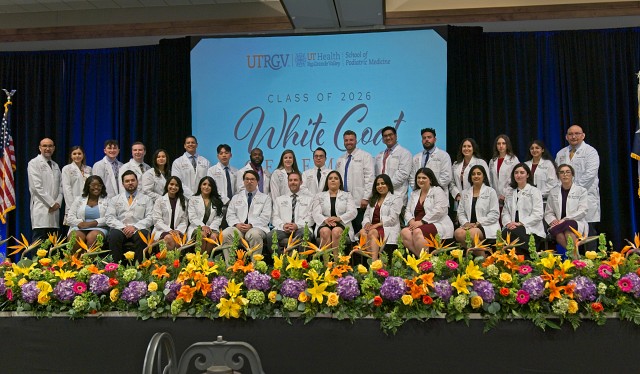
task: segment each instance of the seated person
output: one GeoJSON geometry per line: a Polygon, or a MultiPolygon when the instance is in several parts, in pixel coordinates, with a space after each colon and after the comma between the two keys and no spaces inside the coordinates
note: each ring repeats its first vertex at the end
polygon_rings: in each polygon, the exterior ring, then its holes
{"type": "MultiPolygon", "coordinates": [[[[76,198],[69,209],[67,216],[67,223],[70,227],[69,233],[75,231],[77,238],[83,241],[90,247],[95,243],[98,235],[106,236],[108,232],[108,228],[105,217],[109,200],[107,196],[106,188],[102,180],[99,176],[91,175],[85,181],[81,197],[76,198]]],[[[77,244],[76,249],[80,247],[77,244]]]]}
{"type": "Polygon", "coordinates": [[[154,232],[154,237],[165,241],[168,250],[172,250],[177,246],[173,236],[182,237],[187,230],[188,224],[187,204],[181,181],[177,176],[171,176],[167,181],[164,188],[164,194],[155,201],[153,212],[154,232]]]}
{"type": "MultiPolygon", "coordinates": [[[[218,192],[216,183],[211,176],[204,176],[199,182],[196,193],[189,199],[188,214],[189,222],[188,236],[193,239],[196,228],[201,227],[202,238],[213,238],[218,236],[221,223],[223,219],[223,204],[220,196],[218,192]]],[[[210,252],[213,248],[213,244],[203,240],[201,248],[203,252],[210,252]]]]}
{"type": "Polygon", "coordinates": [[[401,197],[394,195],[394,188],[391,180],[389,176],[385,174],[379,174],[374,181],[371,197],[364,215],[363,223],[363,228],[359,234],[367,236],[367,243],[371,252],[371,256],[374,261],[378,259],[379,252],[380,248],[377,242],[385,239],[387,244],[396,244],[400,231],[400,222],[399,217],[402,207],[403,202],[401,197]]]}

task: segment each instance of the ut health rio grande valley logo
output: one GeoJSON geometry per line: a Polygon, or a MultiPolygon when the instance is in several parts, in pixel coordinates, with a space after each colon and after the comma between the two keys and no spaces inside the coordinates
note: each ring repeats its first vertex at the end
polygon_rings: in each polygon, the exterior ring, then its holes
{"type": "Polygon", "coordinates": [[[247,55],[247,65],[249,69],[255,69],[268,68],[274,70],[280,70],[281,68],[291,66],[293,63],[293,57],[289,54],[273,54],[269,55],[265,54],[256,54],[252,55],[247,55]]]}

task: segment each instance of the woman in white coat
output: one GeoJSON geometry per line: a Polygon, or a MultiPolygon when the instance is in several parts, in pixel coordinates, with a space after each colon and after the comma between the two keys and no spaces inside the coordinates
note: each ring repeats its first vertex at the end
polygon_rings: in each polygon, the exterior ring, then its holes
{"type": "Polygon", "coordinates": [[[470,168],[469,181],[473,186],[463,191],[461,199],[457,209],[457,213],[458,221],[461,226],[455,230],[454,235],[457,242],[464,246],[466,244],[467,230],[473,240],[477,235],[480,240],[487,239],[496,239],[496,232],[500,230],[499,219],[500,216],[497,195],[494,189],[489,186],[487,171],[480,165],[476,165],[470,168]]]}
{"type": "Polygon", "coordinates": [[[164,240],[168,249],[173,250],[176,246],[176,242],[173,235],[181,237],[186,233],[188,226],[187,202],[184,193],[181,180],[176,176],[170,176],[166,183],[164,190],[164,195],[155,200],[153,212],[154,230],[153,232],[154,236],[164,240]]]}
{"type": "Polygon", "coordinates": [[[449,201],[447,194],[439,185],[438,181],[431,169],[425,168],[419,168],[415,175],[414,182],[418,189],[411,193],[408,204],[405,211],[405,221],[407,225],[401,232],[401,234],[405,247],[418,256],[423,249],[427,250],[426,245],[425,237],[436,236],[438,233],[442,239],[448,239],[453,237],[454,228],[453,223],[448,215],[449,201]]]}
{"type": "MultiPolygon", "coordinates": [[[[188,236],[193,237],[196,228],[201,227],[202,231],[202,237],[205,238],[217,237],[222,219],[222,214],[223,204],[215,182],[211,176],[205,176],[199,182],[196,193],[189,199],[188,210],[189,223],[188,236]]],[[[209,252],[214,246],[210,243],[203,241],[201,247],[203,252],[209,252]]]]}
{"type": "Polygon", "coordinates": [[[65,208],[64,224],[68,225],[67,216],[70,208],[76,199],[82,195],[85,182],[92,172],[92,168],[86,165],[86,155],[82,147],[76,145],[71,148],[69,159],[69,163],[62,168],[61,173],[61,179],[65,208]]]}
{"type": "Polygon", "coordinates": [[[493,156],[489,163],[490,184],[496,191],[500,205],[504,205],[505,196],[511,182],[511,173],[513,169],[519,162],[513,151],[512,144],[508,136],[503,134],[497,136],[494,143],[493,156]]]}
{"type": "Polygon", "coordinates": [[[541,140],[533,140],[529,146],[529,155],[528,159],[525,163],[532,170],[534,185],[539,189],[542,194],[544,202],[547,200],[550,190],[559,184],[555,163],[552,159],[550,154],[541,140]]]}
{"type": "Polygon", "coordinates": [[[76,237],[82,240],[90,247],[94,244],[99,234],[106,238],[108,231],[108,227],[106,223],[106,212],[109,202],[105,185],[100,177],[94,175],[88,177],[84,184],[82,195],[76,198],[69,210],[67,218],[68,225],[70,226],[70,232],[75,231],[76,237]]]}
{"type": "MultiPolygon", "coordinates": [[[[478,146],[474,139],[470,138],[467,138],[462,141],[458,152],[456,161],[452,164],[452,179],[449,188],[451,195],[456,201],[456,202],[460,200],[462,191],[470,187],[471,185],[468,180],[470,168],[475,165],[481,165],[488,171],[488,165],[481,157],[478,146]]],[[[445,188],[448,186],[443,186],[441,187],[445,188]]]]}
{"type": "Polygon", "coordinates": [[[300,173],[294,151],[287,149],[281,155],[281,157],[276,169],[272,172],[269,186],[270,196],[272,201],[276,201],[277,197],[284,195],[289,195],[290,191],[288,185],[288,176],[291,172],[295,171],[300,173]]]}
{"type": "Polygon", "coordinates": [[[573,183],[574,177],[574,170],[572,166],[565,164],[558,166],[558,174],[561,184],[550,191],[545,212],[545,220],[549,225],[549,234],[554,237],[557,243],[565,247],[567,243],[567,237],[571,236],[575,243],[576,237],[569,227],[571,227],[585,235],[588,233],[588,225],[586,218],[588,207],[588,190],[573,183]]]}
{"type": "Polygon", "coordinates": [[[541,191],[532,185],[533,179],[529,167],[523,163],[519,163],[512,170],[510,188],[505,199],[505,204],[502,213],[503,237],[510,233],[511,240],[518,238],[520,243],[525,243],[517,248],[518,254],[528,256],[528,248],[529,236],[533,234],[537,244],[545,234],[543,223],[543,203],[541,191]]]}
{"type": "Polygon", "coordinates": [[[329,244],[336,259],[338,255],[338,246],[340,237],[345,229],[349,229],[349,236],[350,240],[354,240],[353,228],[351,222],[357,215],[356,207],[353,199],[351,195],[343,190],[343,182],[340,173],[334,170],[328,174],[323,191],[316,195],[312,210],[314,222],[316,223],[316,237],[319,238],[321,246],[329,244]]]}
{"type": "Polygon", "coordinates": [[[401,197],[394,195],[394,188],[390,177],[386,174],[381,174],[376,177],[369,202],[366,209],[362,223],[363,227],[359,234],[367,237],[372,258],[375,262],[378,258],[380,248],[377,241],[384,238],[388,244],[396,244],[400,229],[400,223],[399,216],[402,208],[403,202],[401,197]]]}
{"type": "Polygon", "coordinates": [[[143,174],[141,180],[142,188],[142,192],[150,197],[153,202],[154,202],[164,194],[168,177],[171,176],[171,170],[170,166],[171,164],[169,154],[163,149],[159,149],[154,152],[152,160],[152,167],[143,174]]]}

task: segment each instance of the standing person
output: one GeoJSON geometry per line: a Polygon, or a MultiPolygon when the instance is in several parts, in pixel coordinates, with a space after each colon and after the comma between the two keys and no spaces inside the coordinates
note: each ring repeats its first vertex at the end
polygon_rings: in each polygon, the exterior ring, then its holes
{"type": "MultiPolygon", "coordinates": [[[[239,177],[244,175],[245,171],[252,170],[258,174],[259,178],[257,187],[260,192],[265,194],[269,194],[270,188],[271,173],[261,166],[264,160],[263,151],[259,148],[253,148],[250,153],[250,159],[245,166],[239,169],[237,175],[239,177]]],[[[244,182],[241,178],[237,178],[237,192],[244,190],[245,186],[244,182]]]]}
{"type": "Polygon", "coordinates": [[[339,172],[344,183],[344,191],[351,194],[357,209],[357,216],[351,221],[354,231],[359,232],[362,228],[361,224],[365,213],[373,186],[374,172],[374,165],[372,156],[368,153],[360,148],[356,148],[357,142],[356,132],[350,130],[346,130],[343,135],[343,140],[346,151],[336,162],[335,170],[339,172]]]}
{"type": "Polygon", "coordinates": [[[208,169],[207,175],[213,179],[220,190],[221,199],[225,205],[228,203],[235,194],[237,189],[237,175],[238,169],[230,165],[230,161],[232,157],[231,148],[228,144],[220,144],[217,148],[217,153],[218,163],[208,169]]]}
{"type": "Polygon", "coordinates": [[[475,165],[470,168],[469,179],[471,186],[463,191],[461,197],[457,210],[457,216],[460,227],[454,231],[455,240],[463,246],[466,246],[466,234],[468,230],[472,239],[477,236],[480,240],[487,239],[496,239],[496,232],[500,230],[499,220],[500,216],[497,195],[494,189],[489,186],[489,179],[486,170],[482,165],[475,165]]]}
{"type": "Polygon", "coordinates": [[[139,232],[143,234],[145,237],[149,235],[149,230],[153,223],[153,204],[150,197],[138,191],[138,182],[137,177],[134,171],[128,169],[122,176],[123,191],[115,197],[110,200],[106,215],[106,222],[110,229],[108,237],[109,248],[112,254],[114,262],[122,261],[125,250],[124,244],[128,242],[133,243],[136,261],[142,261],[143,256],[142,252],[146,245],[140,237],[139,232]]]}
{"type": "Polygon", "coordinates": [[[173,237],[175,235],[181,238],[187,231],[188,225],[187,200],[184,196],[182,184],[178,177],[170,176],[166,182],[163,195],[155,201],[153,211],[154,233],[159,239],[163,239],[166,243],[167,249],[172,250],[176,247],[176,242],[173,237]]]}
{"type": "Polygon", "coordinates": [[[70,208],[76,198],[81,196],[83,192],[83,188],[86,180],[91,174],[92,168],[86,165],[86,155],[82,147],[78,145],[71,147],[69,158],[69,163],[63,167],[61,173],[62,187],[65,205],[65,213],[63,223],[67,225],[67,216],[70,208]]]}
{"type": "Polygon", "coordinates": [[[588,191],[588,210],[586,220],[589,224],[589,235],[596,235],[596,230],[594,224],[599,222],[601,210],[600,205],[599,182],[598,174],[599,170],[600,162],[599,154],[595,148],[584,142],[585,134],[579,125],[573,125],[567,130],[566,139],[570,145],[560,150],[556,156],[556,164],[566,164],[572,166],[575,172],[573,183],[584,188],[588,191]]]}
{"type": "MultiPolygon", "coordinates": [[[[189,200],[188,212],[189,222],[188,237],[194,238],[194,231],[200,226],[203,238],[216,238],[219,232],[221,223],[223,219],[223,203],[217,189],[216,183],[211,176],[205,176],[200,180],[195,193],[189,200]]],[[[213,244],[206,241],[202,241],[202,252],[210,252],[213,248],[213,244]]]]}
{"type": "Polygon", "coordinates": [[[511,172],[515,165],[519,163],[518,157],[514,154],[511,141],[507,135],[502,134],[497,136],[494,143],[493,156],[489,163],[489,168],[490,184],[496,191],[500,205],[500,207],[504,205],[506,190],[509,188],[511,172]]]}
{"type": "Polygon", "coordinates": [[[313,154],[314,167],[304,171],[302,175],[302,189],[306,189],[313,196],[322,191],[326,180],[326,177],[331,170],[325,166],[326,162],[326,151],[322,147],[318,147],[313,154]]]}
{"type": "MultiPolygon", "coordinates": [[[[146,154],[146,148],[142,142],[137,141],[132,144],[132,157],[129,162],[125,163],[119,170],[119,180],[121,180],[122,175],[129,170],[133,171],[136,175],[138,181],[142,181],[142,176],[145,172],[151,168],[149,165],[144,162],[144,158],[146,154]]],[[[142,186],[140,182],[137,189],[140,191],[142,186]]]]}
{"type": "Polygon", "coordinates": [[[191,135],[185,138],[184,145],[185,153],[173,162],[171,170],[172,175],[179,177],[183,185],[185,197],[190,198],[196,190],[201,179],[206,176],[210,166],[210,161],[197,153],[198,143],[197,138],[191,135]]]}
{"type": "MultiPolygon", "coordinates": [[[[87,177],[83,187],[82,195],[77,197],[72,204],[68,213],[68,224],[70,227],[69,233],[75,231],[77,238],[83,240],[89,248],[94,244],[99,234],[106,238],[108,231],[108,227],[106,223],[106,212],[109,201],[104,183],[100,177],[95,175],[87,177]]],[[[79,248],[78,244],[75,249],[79,248]]]]}
{"type": "Polygon", "coordinates": [[[120,193],[120,180],[118,179],[120,167],[124,164],[117,160],[120,151],[118,143],[116,140],[111,139],[104,142],[104,151],[105,157],[95,163],[92,170],[93,174],[101,177],[106,187],[108,197],[110,198],[114,197],[120,193]]]}
{"type": "Polygon", "coordinates": [[[398,236],[400,232],[400,223],[399,214],[402,208],[402,199],[394,194],[394,188],[390,178],[385,174],[381,174],[376,177],[367,209],[364,216],[363,223],[363,227],[359,234],[367,236],[367,241],[371,250],[371,256],[374,261],[378,259],[380,248],[378,241],[384,239],[387,244],[396,244],[398,236]]]}
{"type": "Polygon", "coordinates": [[[39,144],[39,155],[29,161],[27,170],[28,176],[28,183],[30,195],[30,208],[32,231],[32,241],[39,239],[45,239],[48,233],[58,233],[59,225],[60,208],[63,200],[63,196],[61,184],[61,172],[57,163],[51,159],[55,149],[54,141],[48,138],[43,138],[39,144]]]}
{"type": "Polygon", "coordinates": [[[481,157],[478,146],[474,139],[470,138],[464,138],[458,151],[456,160],[452,166],[452,180],[449,186],[449,190],[452,197],[453,197],[457,203],[461,198],[462,191],[470,187],[469,174],[471,167],[475,165],[481,165],[485,170],[489,170],[487,163],[481,157]]]}
{"type": "Polygon", "coordinates": [[[397,133],[395,128],[391,126],[382,128],[381,133],[386,149],[378,154],[375,159],[375,175],[386,174],[391,178],[394,187],[395,195],[401,197],[405,207],[408,200],[408,190],[410,175],[412,168],[412,155],[408,150],[398,144],[397,139],[397,133]]]}
{"type": "Polygon", "coordinates": [[[556,242],[566,248],[567,244],[567,238],[571,237],[576,244],[576,237],[571,228],[575,229],[585,235],[588,233],[588,225],[586,218],[588,207],[588,191],[574,183],[574,171],[573,167],[567,164],[563,164],[558,167],[558,175],[560,180],[560,184],[552,189],[548,199],[544,217],[549,226],[549,234],[555,238],[556,242]]]}
{"type": "Polygon", "coordinates": [[[534,185],[539,189],[542,194],[544,202],[546,201],[550,190],[554,188],[559,183],[556,169],[556,165],[547,149],[541,140],[535,140],[530,143],[528,159],[525,163],[531,170],[534,180],[534,185]]]}
{"type": "Polygon", "coordinates": [[[146,171],[142,176],[141,182],[142,186],[142,192],[149,196],[153,202],[154,202],[165,193],[165,187],[167,179],[171,176],[171,170],[170,166],[171,162],[168,153],[163,149],[159,149],[154,152],[152,160],[152,168],[146,171]]]}
{"type": "MultiPolygon", "coordinates": [[[[415,155],[412,162],[412,171],[410,176],[414,176],[418,169],[423,168],[428,168],[432,170],[438,179],[439,184],[447,189],[452,179],[452,163],[449,154],[436,146],[436,130],[432,128],[423,128],[421,132],[423,151],[415,155]]],[[[410,182],[412,189],[416,189],[413,179],[410,182]]]]}
{"type": "MultiPolygon", "coordinates": [[[[307,190],[301,190],[301,176],[299,172],[293,171],[288,176],[288,181],[289,193],[281,195],[273,201],[273,205],[271,221],[273,226],[273,230],[267,237],[267,247],[269,251],[273,246],[272,238],[273,233],[275,230],[278,241],[278,248],[282,248],[286,246],[289,236],[293,233],[294,237],[302,238],[304,231],[305,225],[311,229],[313,228],[312,207],[314,196],[310,195],[307,190]]],[[[314,240],[310,234],[309,241],[314,240]]]]}
{"type": "Polygon", "coordinates": [[[271,175],[270,186],[270,195],[273,202],[276,198],[282,195],[287,195],[289,192],[288,179],[288,175],[294,171],[300,173],[295,154],[292,150],[288,149],[283,151],[277,167],[271,175]]]}

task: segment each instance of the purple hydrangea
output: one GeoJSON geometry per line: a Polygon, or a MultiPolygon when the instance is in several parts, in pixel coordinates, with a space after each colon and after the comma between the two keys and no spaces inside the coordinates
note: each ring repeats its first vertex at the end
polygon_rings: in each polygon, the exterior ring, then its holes
{"type": "Polygon", "coordinates": [[[4,296],[6,293],[6,287],[4,278],[0,278],[0,296],[4,296]]]}
{"type": "Polygon", "coordinates": [[[268,274],[263,274],[257,271],[254,271],[247,274],[244,279],[244,284],[248,290],[258,290],[265,291],[270,289],[270,282],[271,278],[268,274]]]}
{"type": "Polygon", "coordinates": [[[640,277],[635,273],[628,273],[623,276],[620,280],[627,280],[629,281],[631,285],[631,289],[629,292],[633,294],[636,298],[640,297],[640,277]]]}
{"type": "Polygon", "coordinates": [[[288,278],[282,283],[281,288],[281,292],[282,296],[297,299],[300,293],[305,291],[307,285],[305,280],[297,280],[288,278]]]}
{"type": "Polygon", "coordinates": [[[53,291],[54,296],[59,300],[64,302],[67,301],[71,301],[75,297],[75,293],[73,289],[75,282],[73,279],[67,279],[63,280],[56,285],[53,291]]]}
{"type": "Polygon", "coordinates": [[[544,280],[540,276],[536,276],[526,280],[522,284],[522,289],[526,291],[529,295],[531,300],[536,300],[543,296],[544,290],[544,280]]]}
{"type": "Polygon", "coordinates": [[[177,297],[178,292],[181,288],[181,284],[177,282],[173,281],[167,281],[165,284],[165,290],[169,290],[165,294],[165,300],[168,302],[173,302],[177,297]]]}
{"type": "Polygon", "coordinates": [[[34,281],[30,281],[26,283],[24,283],[21,287],[22,299],[26,302],[30,304],[37,300],[38,294],[39,294],[39,290],[37,287],[37,283],[34,281]]]}
{"type": "Polygon", "coordinates": [[[391,276],[386,278],[380,289],[380,294],[383,298],[387,300],[394,301],[400,299],[405,292],[407,287],[404,281],[401,277],[395,277],[391,276]]]}
{"type": "Polygon", "coordinates": [[[450,284],[447,280],[440,280],[434,283],[434,290],[437,296],[446,302],[449,301],[449,300],[452,295],[453,290],[450,284]]]}
{"type": "Polygon", "coordinates": [[[212,287],[211,291],[207,295],[212,301],[217,302],[226,294],[226,288],[228,283],[228,279],[224,276],[220,276],[213,279],[211,283],[212,287]]]}
{"type": "Polygon", "coordinates": [[[492,283],[486,280],[475,280],[471,283],[473,283],[473,290],[482,298],[484,303],[489,303],[493,302],[495,298],[495,294],[492,283]]]}
{"type": "Polygon", "coordinates": [[[337,284],[337,292],[338,296],[344,300],[352,300],[359,296],[360,292],[357,280],[352,276],[350,275],[345,277],[338,279],[337,284]]]}
{"type": "MultiPolygon", "coordinates": [[[[574,294],[576,300],[580,302],[585,301],[594,301],[596,297],[597,289],[595,283],[587,277],[583,276],[578,276],[567,284],[571,285],[575,285],[574,294]]],[[[637,277],[637,275],[633,274],[634,275],[637,277]]]]}
{"type": "Polygon", "coordinates": [[[109,277],[104,274],[92,274],[89,280],[89,290],[96,295],[100,295],[108,292],[109,288],[109,277]]]}
{"type": "Polygon", "coordinates": [[[121,295],[121,299],[130,303],[134,303],[138,302],[141,298],[145,296],[147,292],[147,286],[146,282],[142,281],[131,281],[124,289],[121,295]]]}

